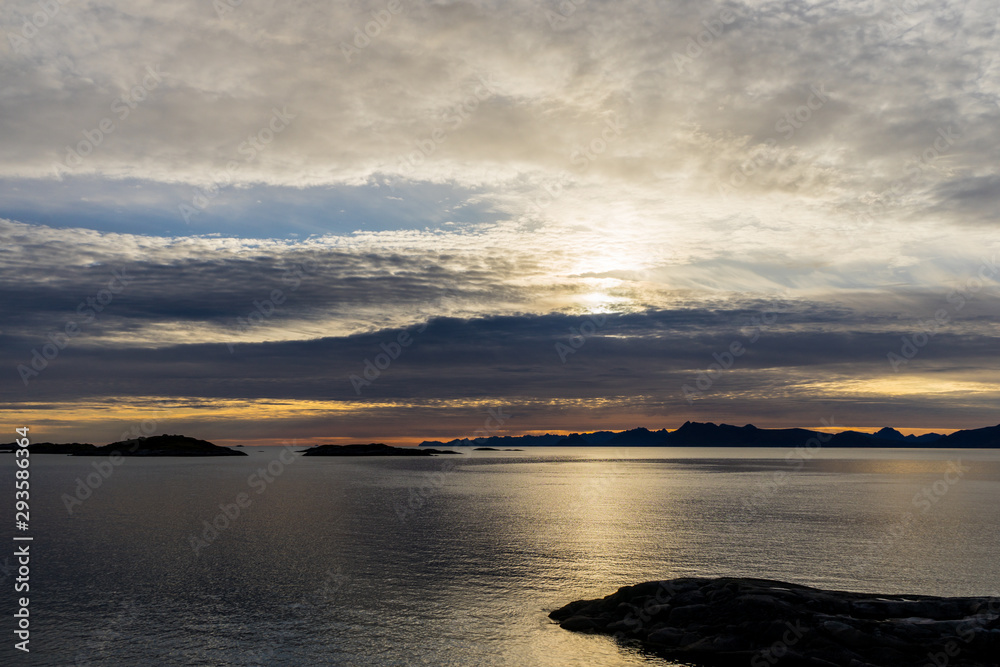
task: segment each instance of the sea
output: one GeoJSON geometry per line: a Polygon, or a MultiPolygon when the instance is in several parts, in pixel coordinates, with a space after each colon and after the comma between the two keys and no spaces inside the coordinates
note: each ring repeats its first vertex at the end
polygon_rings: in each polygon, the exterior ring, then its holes
{"type": "Polygon", "coordinates": [[[609,638],[566,632],[549,620],[547,613],[573,600],[604,597],[626,584],[685,576],[749,576],[848,591],[967,596],[1000,594],[1000,451],[991,450],[710,448],[527,448],[523,451],[468,451],[454,456],[370,458],[301,457],[294,448],[250,447],[246,457],[104,459],[47,455],[32,456],[29,530],[14,530],[14,458],[0,457],[0,478],[6,490],[6,553],[0,557],[5,646],[0,647],[0,664],[52,666],[217,665],[357,665],[610,666],[675,664],[609,638]],[[17,546],[30,543],[30,654],[15,649],[17,546]]]}

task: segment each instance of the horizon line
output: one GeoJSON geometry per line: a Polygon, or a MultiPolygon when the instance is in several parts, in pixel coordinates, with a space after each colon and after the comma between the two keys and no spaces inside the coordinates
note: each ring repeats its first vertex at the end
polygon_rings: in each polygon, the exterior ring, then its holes
{"type": "MultiPolygon", "coordinates": [[[[651,431],[665,430],[672,433],[682,426],[653,428],[638,426],[621,429],[609,428],[583,431],[579,430],[553,429],[527,429],[515,432],[496,432],[483,437],[472,434],[459,436],[399,437],[374,438],[369,436],[313,436],[305,438],[248,440],[235,438],[211,440],[216,443],[234,443],[229,446],[240,444],[244,446],[283,446],[289,444],[305,447],[327,444],[339,445],[381,443],[397,446],[416,446],[423,442],[446,442],[465,439],[472,440],[506,436],[514,438],[530,435],[560,435],[565,437],[575,434],[583,434],[607,431],[619,433],[640,428],[646,428],[651,431]]],[[[774,427],[753,425],[762,430],[784,430],[798,428],[815,431],[838,433],[848,431],[872,434],[887,426],[784,426],[774,427]]],[[[967,428],[932,428],[891,426],[902,434],[919,436],[929,433],[938,433],[942,435],[949,435],[957,431],[988,427],[995,424],[967,428]]],[[[693,423],[713,423],[720,425],[744,426],[719,422],[696,422],[689,420],[693,423]]]]}

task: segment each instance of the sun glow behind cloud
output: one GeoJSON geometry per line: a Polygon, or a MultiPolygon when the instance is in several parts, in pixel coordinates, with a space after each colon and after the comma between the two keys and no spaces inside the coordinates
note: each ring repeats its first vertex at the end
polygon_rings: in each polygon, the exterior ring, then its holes
{"type": "MultiPolygon", "coordinates": [[[[643,397],[641,408],[618,400],[609,418],[678,419],[718,410],[760,415],[765,398],[849,401],[900,407],[901,419],[924,414],[927,395],[966,419],[970,403],[985,412],[996,362],[998,274],[972,282],[998,255],[996,129],[1000,123],[997,8],[992,0],[924,3],[905,12],[861,1],[830,3],[589,2],[555,25],[538,2],[407,3],[390,30],[348,60],[339,46],[378,4],[254,1],[218,17],[208,2],[114,1],[71,5],[16,51],[3,39],[0,115],[0,290],[16,308],[1,322],[12,405],[65,391],[61,401],[111,400],[118,386],[51,381],[59,373],[131,383],[128,368],[115,361],[145,349],[178,395],[192,394],[199,371],[271,420],[318,423],[365,411],[321,408],[390,333],[435,321],[442,338],[418,343],[380,382],[385,391],[450,401],[463,394],[473,412],[482,396],[534,406],[553,399],[553,421],[575,410],[582,421],[601,390],[571,396],[589,382],[611,395],[643,397]],[[127,267],[134,279],[30,388],[12,370],[76,315],[77,304],[97,294],[116,267],[127,267]],[[745,323],[771,306],[783,315],[697,405],[675,404],[679,388],[743,335],[745,323]],[[885,357],[944,308],[949,321],[900,376],[885,357]],[[565,363],[552,350],[586,314],[607,315],[610,322],[565,363]],[[688,63],[675,58],[724,6],[739,17],[688,63]],[[124,118],[111,106],[142,82],[150,67],[160,80],[124,118]],[[282,374],[283,364],[319,374],[304,398],[282,374]],[[107,116],[116,128],[88,149],[87,143],[107,116]],[[264,408],[261,395],[305,402],[264,408]],[[305,261],[313,268],[296,283],[285,278],[305,261]],[[418,348],[441,356],[417,370],[418,348]],[[288,120],[279,132],[268,126],[277,114],[288,120]],[[277,289],[284,303],[267,305],[277,289]]],[[[32,0],[6,2],[0,25],[14,35],[37,7],[32,0]]],[[[217,396],[210,405],[230,420],[254,419],[217,396]]],[[[65,419],[97,425],[83,413],[67,407],[65,419]]]]}

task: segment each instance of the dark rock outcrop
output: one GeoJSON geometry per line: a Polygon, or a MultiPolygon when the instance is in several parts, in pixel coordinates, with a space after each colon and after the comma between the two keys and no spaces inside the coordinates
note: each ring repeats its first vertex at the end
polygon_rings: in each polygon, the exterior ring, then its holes
{"type": "Polygon", "coordinates": [[[920,667],[930,664],[946,664],[952,667],[983,667],[1000,665],[1000,599],[987,597],[947,598],[913,595],[880,595],[831,591],[768,580],[733,578],[683,578],[624,587],[603,599],[575,601],[549,614],[564,630],[611,635],[626,643],[637,642],[646,649],[664,657],[694,665],[785,665],[789,666],[920,667]]]}
{"type": "Polygon", "coordinates": [[[299,451],[305,456],[430,456],[438,454],[458,454],[458,452],[428,448],[406,447],[394,447],[380,443],[372,443],[368,444],[328,445],[322,445],[299,451]]]}
{"type": "Polygon", "coordinates": [[[94,444],[78,443],[56,443],[44,442],[29,444],[27,448],[32,454],[53,454],[76,455],[82,455],[93,452],[96,448],[94,444]]]}

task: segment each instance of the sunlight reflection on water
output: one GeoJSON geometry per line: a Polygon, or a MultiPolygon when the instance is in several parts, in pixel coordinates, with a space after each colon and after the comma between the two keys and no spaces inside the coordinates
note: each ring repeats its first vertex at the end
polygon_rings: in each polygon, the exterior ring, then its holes
{"type": "Polygon", "coordinates": [[[996,594],[1000,587],[995,555],[1000,549],[1000,452],[828,450],[795,471],[783,460],[785,450],[545,449],[516,452],[473,452],[452,458],[298,459],[258,493],[247,478],[278,455],[270,450],[238,459],[129,459],[70,516],[61,500],[91,468],[92,459],[49,456],[32,458],[37,563],[33,561],[32,604],[37,640],[29,665],[115,665],[149,663],[173,665],[644,665],[668,663],[604,638],[565,632],[547,620],[547,612],[575,599],[602,597],[629,583],[680,576],[748,575],[840,589],[951,595],[996,594]],[[252,503],[195,556],[190,541],[243,491],[252,503]],[[970,468],[938,494],[949,459],[970,468]]]}

